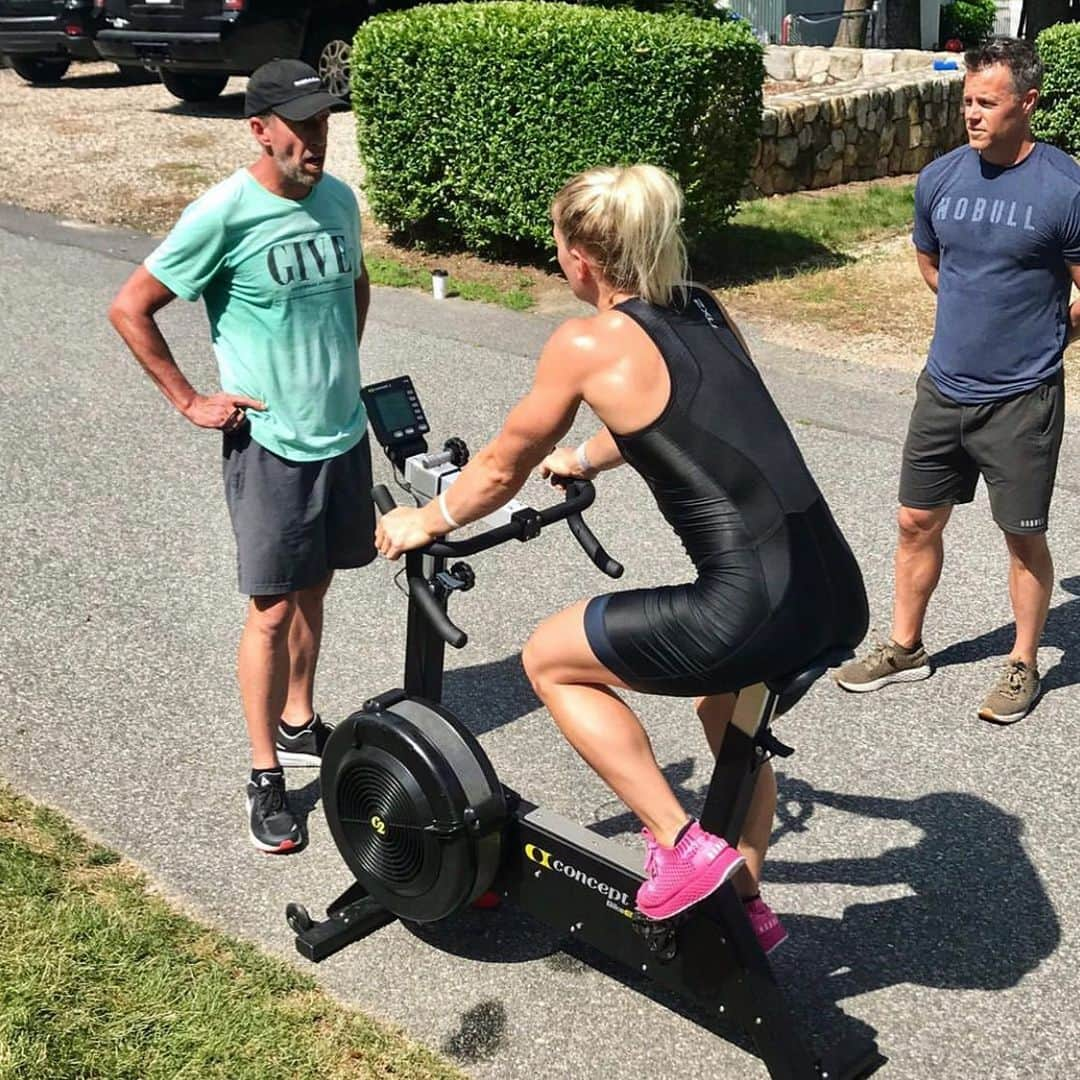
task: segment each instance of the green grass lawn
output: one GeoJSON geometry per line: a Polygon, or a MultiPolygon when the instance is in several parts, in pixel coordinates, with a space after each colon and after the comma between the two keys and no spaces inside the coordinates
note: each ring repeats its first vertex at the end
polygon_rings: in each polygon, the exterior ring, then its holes
{"type": "MultiPolygon", "coordinates": [[[[913,216],[914,182],[880,182],[832,193],[802,192],[742,203],[719,239],[695,255],[694,278],[718,288],[743,285],[853,263],[853,248],[909,230],[913,216]]],[[[494,303],[516,310],[526,310],[536,303],[536,291],[561,291],[565,286],[553,272],[554,261],[535,254],[527,264],[492,263],[461,256],[451,274],[451,296],[494,303]]],[[[431,290],[430,268],[438,263],[438,257],[416,251],[390,248],[388,253],[367,255],[366,262],[373,284],[431,290]]]]}
{"type": "MultiPolygon", "coordinates": [[[[516,274],[513,283],[509,286],[482,281],[470,280],[455,273],[448,295],[500,305],[515,310],[527,310],[535,301],[528,291],[532,284],[532,278],[525,274],[516,274]]],[[[372,284],[396,287],[416,288],[431,291],[431,271],[424,266],[414,266],[393,258],[370,256],[364,260],[372,284]]]]}
{"type": "Polygon", "coordinates": [[[0,784],[0,1071],[1,1080],[212,1080],[353,1080],[371,1078],[461,1080],[461,1074],[433,1054],[406,1041],[402,1036],[327,998],[310,979],[283,962],[184,917],[148,891],[145,879],[114,853],[84,839],[55,812],[31,805],[0,784]]]}
{"type": "Polygon", "coordinates": [[[744,284],[802,270],[838,266],[853,261],[852,249],[863,243],[885,238],[910,229],[913,218],[914,183],[882,183],[829,195],[822,192],[805,192],[742,203],[717,245],[699,255],[705,280],[715,284],[744,284]]]}

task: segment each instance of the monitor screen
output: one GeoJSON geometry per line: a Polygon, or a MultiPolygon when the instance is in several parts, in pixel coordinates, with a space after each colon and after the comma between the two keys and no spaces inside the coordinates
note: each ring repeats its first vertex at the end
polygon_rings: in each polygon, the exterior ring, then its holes
{"type": "Polygon", "coordinates": [[[370,399],[370,403],[377,411],[383,427],[389,432],[416,425],[416,416],[404,389],[395,388],[389,391],[375,395],[370,399]]]}

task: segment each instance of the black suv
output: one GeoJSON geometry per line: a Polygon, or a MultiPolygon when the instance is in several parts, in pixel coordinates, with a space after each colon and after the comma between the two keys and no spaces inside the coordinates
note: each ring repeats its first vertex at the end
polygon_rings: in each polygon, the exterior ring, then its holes
{"type": "Polygon", "coordinates": [[[407,6],[407,1],[363,0],[93,0],[104,9],[104,24],[97,34],[97,49],[102,58],[121,64],[141,63],[159,71],[166,88],[176,97],[189,101],[208,101],[221,93],[230,75],[247,75],[270,58],[302,58],[318,70],[329,92],[347,97],[352,37],[360,23],[371,14],[392,7],[407,6]]]}
{"type": "Polygon", "coordinates": [[[62,78],[72,60],[92,60],[98,58],[93,41],[97,23],[92,0],[0,0],[0,53],[6,56],[17,73],[24,79],[35,84],[55,83],[62,78]]]}

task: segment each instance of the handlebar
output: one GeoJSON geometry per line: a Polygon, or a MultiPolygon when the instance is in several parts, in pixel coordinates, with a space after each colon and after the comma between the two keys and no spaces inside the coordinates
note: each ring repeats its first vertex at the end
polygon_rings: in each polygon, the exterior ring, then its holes
{"type": "MultiPolygon", "coordinates": [[[[589,507],[595,499],[595,488],[590,481],[560,477],[557,484],[565,489],[564,502],[538,511],[526,508],[515,513],[509,523],[466,539],[454,541],[438,540],[418,549],[419,554],[442,558],[467,556],[486,550],[513,539],[523,541],[534,538],[543,528],[565,519],[572,534],[593,563],[604,573],[613,578],[621,577],[624,567],[609,556],[581,516],[581,512],[589,507]]],[[[461,648],[467,643],[467,635],[452,622],[429,588],[423,575],[409,575],[410,596],[414,596],[440,637],[454,648],[461,648]]],[[[387,486],[379,484],[372,489],[372,498],[381,514],[387,514],[397,506],[387,486]]]]}

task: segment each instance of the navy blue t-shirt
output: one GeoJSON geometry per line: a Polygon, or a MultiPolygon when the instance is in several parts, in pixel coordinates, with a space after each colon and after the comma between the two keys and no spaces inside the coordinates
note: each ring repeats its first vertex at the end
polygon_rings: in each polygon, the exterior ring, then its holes
{"type": "Polygon", "coordinates": [[[993,166],[967,145],[932,162],[920,173],[916,187],[913,241],[919,251],[940,256],[935,330],[926,366],[940,392],[957,403],[972,404],[1008,397],[1040,385],[1060,368],[1069,325],[1070,263],[1080,263],[1080,166],[1061,150],[1039,142],[1025,160],[1010,167],[993,166]]]}

